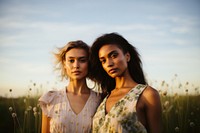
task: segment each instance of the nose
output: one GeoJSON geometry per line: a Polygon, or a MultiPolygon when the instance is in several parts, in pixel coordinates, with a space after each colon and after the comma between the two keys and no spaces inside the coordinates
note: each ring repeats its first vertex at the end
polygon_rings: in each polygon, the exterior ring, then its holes
{"type": "Polygon", "coordinates": [[[109,58],[107,60],[107,67],[113,66],[113,60],[109,58]]]}
{"type": "Polygon", "coordinates": [[[75,68],[79,68],[80,67],[79,64],[78,60],[75,60],[73,64],[74,69],[75,68]]]}

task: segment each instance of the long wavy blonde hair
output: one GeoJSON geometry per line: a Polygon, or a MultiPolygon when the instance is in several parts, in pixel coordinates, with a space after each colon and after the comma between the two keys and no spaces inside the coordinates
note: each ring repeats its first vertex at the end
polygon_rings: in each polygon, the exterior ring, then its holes
{"type": "MultiPolygon", "coordinates": [[[[74,48],[77,48],[82,49],[86,51],[88,58],[88,63],[89,63],[88,67],[89,65],[88,70],[90,67],[89,59],[90,51],[90,47],[84,42],[80,40],[76,40],[78,41],[71,41],[69,42],[64,46],[60,48],[57,48],[57,52],[55,53],[53,53],[55,57],[55,65],[54,69],[57,70],[61,71],[60,72],[60,76],[62,80],[65,78],[67,79],[68,76],[65,67],[64,69],[65,56],[68,51],[74,48]]],[[[88,75],[89,77],[89,74],[88,75]]]]}

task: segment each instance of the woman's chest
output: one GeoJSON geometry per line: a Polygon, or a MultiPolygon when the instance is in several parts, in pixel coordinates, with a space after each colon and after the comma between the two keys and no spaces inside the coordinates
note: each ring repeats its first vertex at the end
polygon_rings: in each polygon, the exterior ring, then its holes
{"type": "Polygon", "coordinates": [[[125,90],[121,91],[116,91],[115,93],[115,91],[110,94],[105,103],[105,105],[106,113],[111,112],[109,111],[117,105],[115,104],[119,105],[119,102],[123,100],[126,100],[124,99],[128,96],[126,96],[129,90],[125,90]]]}

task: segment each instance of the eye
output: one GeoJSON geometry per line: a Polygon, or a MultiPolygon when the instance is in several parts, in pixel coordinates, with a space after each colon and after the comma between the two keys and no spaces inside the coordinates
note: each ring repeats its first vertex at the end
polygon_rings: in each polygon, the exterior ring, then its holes
{"type": "Polygon", "coordinates": [[[88,59],[84,58],[79,60],[81,61],[79,62],[84,63],[88,61],[86,60],[88,59]]]}
{"type": "Polygon", "coordinates": [[[68,62],[70,63],[74,63],[74,59],[69,59],[68,62]]]}
{"type": "Polygon", "coordinates": [[[117,57],[118,55],[118,53],[112,53],[110,57],[113,59],[117,57]]]}
{"type": "Polygon", "coordinates": [[[101,64],[103,64],[107,61],[105,59],[100,59],[101,64]]]}

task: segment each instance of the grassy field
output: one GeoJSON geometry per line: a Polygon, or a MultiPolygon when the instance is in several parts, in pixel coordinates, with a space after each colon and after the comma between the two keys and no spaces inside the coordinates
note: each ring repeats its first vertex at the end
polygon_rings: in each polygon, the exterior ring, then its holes
{"type": "Polygon", "coordinates": [[[200,131],[200,101],[199,103],[200,96],[194,96],[186,95],[182,96],[176,95],[174,96],[165,96],[161,97],[162,101],[163,109],[163,125],[164,133],[199,133],[200,131]]]}
{"type": "Polygon", "coordinates": [[[32,97],[26,97],[12,98],[8,98],[0,97],[0,131],[3,133],[40,133],[41,127],[41,110],[38,105],[37,102],[38,97],[30,98],[32,97]]]}
{"type": "MultiPolygon", "coordinates": [[[[199,88],[187,88],[183,85],[175,86],[182,89],[185,93],[179,94],[174,92],[169,94],[171,87],[165,83],[161,83],[158,87],[161,88],[159,91],[161,97],[162,107],[163,133],[200,133],[200,104],[199,100],[200,100],[199,88]],[[193,95],[189,94],[188,91],[192,89],[196,91],[193,95]],[[164,89],[167,88],[167,92],[166,89],[164,89]]],[[[0,130],[2,133],[6,132],[7,133],[40,133],[41,127],[41,111],[38,105],[38,101],[39,96],[34,96],[30,97],[30,96],[14,98],[0,97],[0,130]]],[[[172,88],[173,90],[176,88],[172,88]]]]}

